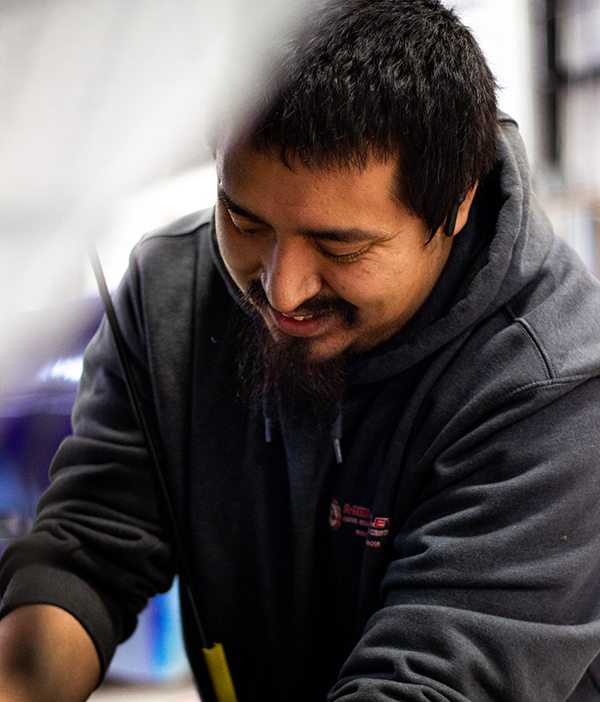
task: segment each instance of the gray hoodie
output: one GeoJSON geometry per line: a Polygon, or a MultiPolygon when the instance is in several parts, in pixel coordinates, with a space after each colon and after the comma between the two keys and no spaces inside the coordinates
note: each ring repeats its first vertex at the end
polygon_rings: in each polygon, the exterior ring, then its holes
{"type": "MultiPolygon", "coordinates": [[[[467,225],[457,237],[447,265],[427,301],[398,335],[353,361],[340,411],[330,426],[297,421],[282,409],[265,437],[263,412],[241,401],[237,365],[238,333],[245,314],[216,250],[211,214],[192,215],[146,237],[137,247],[115,300],[152,426],[162,448],[167,478],[207,631],[225,646],[240,701],[342,700],[350,701],[590,702],[600,697],[590,666],[600,651],[600,402],[600,287],[565,243],[555,239],[530,190],[526,157],[514,122],[502,116],[499,166],[479,188],[467,225]],[[341,444],[342,463],[337,462],[332,437],[341,444]]],[[[52,485],[42,499],[33,534],[5,551],[0,577],[4,613],[27,602],[50,602],[71,611],[88,629],[106,667],[117,643],[130,634],[147,597],[167,588],[175,571],[173,552],[140,433],[133,418],[108,328],[104,322],[90,345],[73,418],[74,435],[62,444],[52,466],[52,485]]],[[[204,678],[197,638],[184,607],[185,640],[195,675],[204,678]]]]}

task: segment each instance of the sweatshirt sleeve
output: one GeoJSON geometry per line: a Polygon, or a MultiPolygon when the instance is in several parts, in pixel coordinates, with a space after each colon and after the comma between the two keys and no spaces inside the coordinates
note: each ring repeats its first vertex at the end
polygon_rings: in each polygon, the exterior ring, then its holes
{"type": "Polygon", "coordinates": [[[381,585],[382,607],[370,618],[361,639],[345,663],[329,699],[350,702],[378,701],[497,702],[565,702],[600,651],[600,444],[597,431],[600,426],[600,379],[592,379],[565,390],[569,383],[548,383],[525,389],[499,412],[490,409],[486,418],[431,459],[426,481],[408,516],[395,533],[392,556],[381,585]]]}
{"type": "MultiPolygon", "coordinates": [[[[152,595],[168,589],[174,574],[171,549],[163,529],[161,509],[154,487],[154,474],[125,388],[110,329],[105,318],[84,355],[84,369],[73,413],[73,434],[62,443],[51,466],[51,484],[39,502],[36,520],[31,534],[8,547],[3,555],[0,582],[3,615],[22,605],[44,603],[59,606],[73,614],[87,630],[96,645],[104,673],[118,644],[133,632],[138,614],[152,595]]],[[[128,276],[115,296],[117,314],[128,345],[134,357],[139,386],[148,406],[151,393],[147,365],[143,350],[141,316],[128,276]]]]}

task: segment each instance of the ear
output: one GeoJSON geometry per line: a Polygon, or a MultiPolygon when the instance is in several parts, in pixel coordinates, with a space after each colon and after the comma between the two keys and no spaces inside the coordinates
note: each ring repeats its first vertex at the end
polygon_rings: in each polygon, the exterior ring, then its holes
{"type": "Polygon", "coordinates": [[[479,183],[477,181],[474,186],[467,192],[462,202],[458,203],[442,226],[446,235],[452,237],[459,233],[464,227],[467,221],[472,203],[479,183]]]}

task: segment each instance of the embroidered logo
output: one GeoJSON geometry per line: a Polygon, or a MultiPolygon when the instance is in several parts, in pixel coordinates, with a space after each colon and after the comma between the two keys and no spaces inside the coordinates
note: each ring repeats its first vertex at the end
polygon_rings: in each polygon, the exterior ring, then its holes
{"type": "Polygon", "coordinates": [[[342,524],[353,527],[355,536],[365,539],[366,546],[377,548],[382,546],[382,541],[389,533],[390,521],[388,517],[373,517],[370,509],[357,505],[344,504],[343,511],[339,506],[338,502],[334,499],[331,504],[329,518],[329,523],[330,527],[333,531],[337,531],[342,524]]]}
{"type": "Polygon", "coordinates": [[[341,509],[337,501],[333,499],[330,507],[329,518],[329,525],[332,531],[336,531],[340,526],[342,522],[342,514],[341,509]]]}

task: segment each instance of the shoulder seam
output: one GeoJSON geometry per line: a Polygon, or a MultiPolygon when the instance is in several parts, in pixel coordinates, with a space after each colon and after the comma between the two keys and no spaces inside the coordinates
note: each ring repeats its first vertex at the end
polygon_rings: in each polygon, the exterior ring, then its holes
{"type": "Polygon", "coordinates": [[[574,387],[582,383],[593,379],[593,376],[585,375],[571,376],[559,379],[553,378],[543,381],[537,381],[514,388],[503,395],[500,399],[503,403],[517,396],[544,389],[549,388],[572,385],[574,387]]]}
{"type": "Polygon", "coordinates": [[[210,225],[210,219],[209,215],[213,210],[205,210],[188,214],[168,224],[152,230],[144,235],[137,244],[140,245],[147,241],[159,238],[168,238],[193,235],[199,230],[204,227],[210,225]]]}
{"type": "Polygon", "coordinates": [[[515,316],[508,304],[505,306],[509,315],[513,322],[519,325],[519,326],[531,341],[535,350],[543,363],[550,380],[556,379],[557,375],[547,354],[544,350],[542,345],[537,335],[529,323],[524,318],[515,316]]]}

